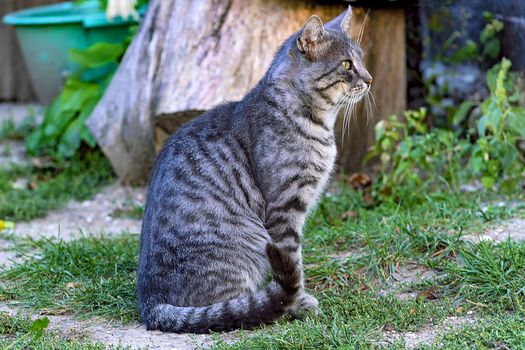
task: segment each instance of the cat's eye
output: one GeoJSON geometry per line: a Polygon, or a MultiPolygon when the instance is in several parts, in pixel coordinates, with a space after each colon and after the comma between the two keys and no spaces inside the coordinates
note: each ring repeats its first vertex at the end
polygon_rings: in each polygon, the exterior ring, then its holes
{"type": "Polygon", "coordinates": [[[345,70],[349,70],[352,66],[351,62],[347,60],[343,61],[342,60],[342,65],[345,70]]]}

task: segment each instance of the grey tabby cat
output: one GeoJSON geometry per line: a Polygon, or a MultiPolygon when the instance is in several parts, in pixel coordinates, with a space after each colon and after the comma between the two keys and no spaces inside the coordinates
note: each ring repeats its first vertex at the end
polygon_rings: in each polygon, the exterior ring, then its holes
{"type": "Polygon", "coordinates": [[[304,290],[301,248],[302,228],[308,213],[314,206],[330,176],[336,156],[336,147],[334,138],[335,108],[342,101],[358,101],[369,91],[372,78],[363,65],[361,49],[350,39],[351,8],[324,27],[318,16],[311,17],[300,32],[294,35],[283,44],[266,74],[242,101],[223,104],[185,125],[169,138],[158,157],[150,182],[142,230],[138,276],[138,304],[141,317],[148,330],[200,333],[253,327],[270,322],[287,313],[295,315],[305,310],[317,309],[318,301],[304,290]],[[270,272],[273,280],[264,285],[270,272]]]}

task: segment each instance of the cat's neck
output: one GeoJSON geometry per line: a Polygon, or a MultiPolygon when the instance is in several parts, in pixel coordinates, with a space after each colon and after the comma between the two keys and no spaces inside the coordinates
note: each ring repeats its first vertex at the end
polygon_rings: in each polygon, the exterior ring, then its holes
{"type": "Polygon", "coordinates": [[[274,101],[278,107],[292,117],[300,113],[303,116],[308,115],[314,124],[321,121],[326,129],[333,130],[335,126],[337,111],[331,106],[323,104],[323,101],[315,101],[306,91],[301,91],[294,86],[293,81],[285,79],[271,79],[262,81],[263,86],[261,88],[265,90],[265,97],[274,101]]]}

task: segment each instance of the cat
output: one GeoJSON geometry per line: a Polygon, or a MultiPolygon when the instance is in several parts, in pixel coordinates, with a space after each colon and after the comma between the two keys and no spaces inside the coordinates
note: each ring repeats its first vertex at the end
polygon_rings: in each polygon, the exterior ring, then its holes
{"type": "Polygon", "coordinates": [[[325,26],[317,15],[310,17],[302,29],[287,40],[278,51],[268,71],[258,84],[240,101],[220,105],[182,127],[168,139],[158,156],[150,180],[141,235],[137,289],[138,306],[142,320],[148,330],[201,333],[241,328],[248,329],[273,321],[285,314],[298,316],[306,311],[319,309],[316,298],[305,292],[301,250],[302,227],[308,214],[314,206],[333,171],[336,154],[334,130],[338,106],[343,102],[360,100],[369,90],[373,79],[362,62],[362,50],[350,39],[351,7],[325,26]],[[268,283],[270,272],[273,279],[268,283]]]}

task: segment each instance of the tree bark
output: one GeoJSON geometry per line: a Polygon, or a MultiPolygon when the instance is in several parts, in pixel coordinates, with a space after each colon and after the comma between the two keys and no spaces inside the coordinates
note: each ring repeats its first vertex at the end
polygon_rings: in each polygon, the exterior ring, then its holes
{"type": "MultiPolygon", "coordinates": [[[[168,135],[183,123],[222,102],[242,99],[246,93],[263,75],[269,66],[278,47],[292,34],[300,29],[311,15],[317,14],[326,22],[343,12],[347,6],[344,2],[330,5],[321,5],[305,0],[152,0],[142,24],[104,96],[87,123],[99,144],[112,163],[117,174],[123,182],[142,182],[147,179],[155,156],[155,146],[159,147],[168,135]]],[[[377,58],[372,62],[384,62],[377,58]]],[[[370,45],[377,44],[370,39],[370,45]]],[[[387,21],[379,24],[392,24],[387,21]]]]}

